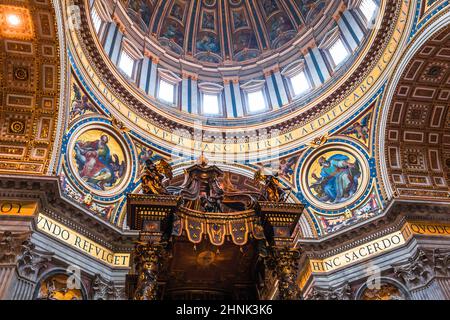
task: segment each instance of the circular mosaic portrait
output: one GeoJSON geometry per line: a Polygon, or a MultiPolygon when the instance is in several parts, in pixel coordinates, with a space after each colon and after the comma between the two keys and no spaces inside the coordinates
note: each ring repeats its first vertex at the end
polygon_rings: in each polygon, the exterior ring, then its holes
{"type": "Polygon", "coordinates": [[[367,186],[369,178],[369,169],[367,161],[358,151],[346,146],[330,146],[318,150],[314,152],[306,159],[302,176],[302,188],[305,195],[311,203],[320,208],[330,210],[346,207],[362,195],[367,186]]]}
{"type": "Polygon", "coordinates": [[[96,193],[104,195],[110,195],[118,191],[124,187],[128,177],[130,158],[118,137],[111,131],[105,128],[86,128],[74,135],[69,146],[68,155],[71,168],[77,179],[86,187],[96,193]]]}

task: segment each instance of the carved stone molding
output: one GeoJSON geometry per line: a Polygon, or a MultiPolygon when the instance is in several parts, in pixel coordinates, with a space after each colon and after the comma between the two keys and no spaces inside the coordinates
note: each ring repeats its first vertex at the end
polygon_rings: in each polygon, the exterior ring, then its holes
{"type": "Polygon", "coordinates": [[[74,230],[114,251],[132,252],[133,243],[138,236],[137,232],[126,230],[122,230],[114,226],[110,225],[105,221],[88,213],[83,207],[80,207],[66,199],[61,194],[59,188],[59,177],[14,176],[0,175],[0,197],[19,199],[33,199],[33,201],[39,201],[41,210],[43,214],[64,224],[74,230]]]}
{"type": "Polygon", "coordinates": [[[34,244],[29,240],[27,240],[22,243],[21,248],[21,252],[18,257],[17,264],[17,268],[19,275],[32,281],[36,281],[42,270],[46,269],[54,254],[54,253],[43,251],[36,249],[34,244]]]}
{"type": "Polygon", "coordinates": [[[394,273],[409,289],[416,288],[426,285],[433,277],[450,278],[450,250],[446,249],[435,249],[433,250],[419,250],[418,254],[413,258],[408,259],[406,262],[394,266],[394,273]]]}
{"type": "Polygon", "coordinates": [[[0,233],[0,264],[15,264],[17,257],[20,253],[22,248],[22,243],[30,236],[30,232],[14,233],[10,231],[5,231],[0,233]]]}
{"type": "Polygon", "coordinates": [[[92,300],[123,300],[125,297],[124,288],[116,286],[114,282],[105,280],[100,274],[96,274],[91,284],[92,292],[92,300]]]}
{"type": "Polygon", "coordinates": [[[434,271],[433,261],[423,250],[419,250],[415,258],[410,258],[405,262],[398,265],[394,266],[394,275],[398,278],[410,289],[416,288],[424,285],[428,283],[435,274],[434,271]]]}
{"type": "Polygon", "coordinates": [[[435,272],[436,276],[450,277],[450,250],[437,249],[433,251],[434,268],[435,272]]]}
{"type": "Polygon", "coordinates": [[[319,239],[299,239],[297,245],[312,258],[320,258],[331,256],[350,249],[355,246],[385,235],[400,229],[403,224],[407,221],[415,221],[419,220],[428,221],[435,221],[439,222],[448,221],[450,214],[450,210],[448,205],[438,204],[430,202],[425,203],[410,201],[406,202],[399,200],[395,200],[389,208],[381,215],[372,220],[367,221],[360,224],[356,224],[346,229],[319,239]]]}
{"type": "Polygon", "coordinates": [[[349,284],[345,282],[345,284],[339,287],[333,288],[328,288],[314,287],[311,292],[304,300],[352,300],[353,296],[353,292],[349,284]]]}

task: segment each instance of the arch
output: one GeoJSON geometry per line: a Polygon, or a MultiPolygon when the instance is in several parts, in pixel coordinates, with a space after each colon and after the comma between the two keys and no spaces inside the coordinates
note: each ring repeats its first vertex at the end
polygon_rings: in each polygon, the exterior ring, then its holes
{"type": "MultiPolygon", "coordinates": [[[[379,281],[379,284],[389,284],[395,287],[396,287],[406,300],[410,300],[411,296],[409,291],[402,283],[395,279],[388,277],[378,277],[373,279],[373,281],[379,281]]],[[[355,300],[361,300],[362,297],[365,292],[368,288],[368,285],[367,280],[366,282],[360,286],[356,292],[355,296],[355,300]]]]}
{"type": "Polygon", "coordinates": [[[450,19],[450,13],[447,12],[423,29],[421,33],[409,47],[387,86],[387,90],[383,104],[385,106],[380,114],[380,124],[377,138],[380,161],[380,172],[386,192],[387,199],[397,198],[406,199],[417,199],[448,202],[450,198],[449,187],[449,177],[445,172],[449,167],[447,162],[450,157],[450,130],[448,98],[450,97],[450,56],[445,56],[446,50],[450,50],[450,30],[448,26],[450,19]]]}
{"type": "MultiPolygon", "coordinates": [[[[42,286],[43,281],[44,281],[51,278],[52,277],[60,275],[69,277],[70,276],[67,271],[67,270],[60,267],[55,267],[48,270],[40,276],[36,282],[36,286],[34,291],[32,300],[36,300],[38,297],[39,292],[42,286]]],[[[80,285],[79,289],[81,293],[81,296],[82,300],[86,300],[88,298],[87,291],[80,275],[79,281],[80,285]]]]}

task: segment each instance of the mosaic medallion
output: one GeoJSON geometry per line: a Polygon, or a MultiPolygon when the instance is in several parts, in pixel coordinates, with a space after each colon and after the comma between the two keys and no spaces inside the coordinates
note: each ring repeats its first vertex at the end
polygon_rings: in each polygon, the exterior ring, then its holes
{"type": "Polygon", "coordinates": [[[369,175],[369,171],[367,161],[358,151],[346,146],[337,145],[319,149],[311,153],[305,162],[302,177],[302,189],[304,194],[308,200],[319,208],[331,210],[344,208],[360,197],[367,187],[369,175]]]}
{"type": "Polygon", "coordinates": [[[69,146],[68,154],[71,168],[77,180],[85,187],[98,194],[105,195],[111,195],[121,190],[126,183],[129,177],[129,157],[121,141],[113,132],[108,129],[90,127],[80,131],[74,135],[69,146]]]}

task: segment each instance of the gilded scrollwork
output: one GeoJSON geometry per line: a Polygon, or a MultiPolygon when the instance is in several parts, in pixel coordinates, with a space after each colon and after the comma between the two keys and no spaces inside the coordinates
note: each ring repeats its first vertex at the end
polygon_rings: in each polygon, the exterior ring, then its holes
{"type": "Polygon", "coordinates": [[[287,188],[284,188],[281,183],[278,177],[278,174],[268,174],[266,175],[263,171],[263,169],[260,169],[255,172],[254,177],[255,182],[263,185],[262,190],[262,197],[265,201],[278,202],[286,202],[288,195],[287,191],[291,189],[287,188]]]}
{"type": "Polygon", "coordinates": [[[160,160],[155,163],[149,159],[145,163],[145,171],[141,179],[143,192],[145,194],[164,195],[169,193],[163,183],[164,178],[172,179],[172,169],[168,162],[163,159],[160,160]]]}
{"type": "Polygon", "coordinates": [[[300,300],[300,290],[296,282],[297,275],[299,266],[298,263],[300,252],[297,250],[286,248],[280,249],[273,249],[270,254],[266,259],[266,268],[274,273],[279,281],[278,286],[278,298],[281,300],[300,300]]]}
{"type": "Polygon", "coordinates": [[[135,264],[138,278],[136,289],[134,295],[134,300],[156,300],[158,292],[158,275],[162,267],[162,262],[165,257],[165,250],[164,245],[146,242],[137,242],[135,249],[135,264]]]}

